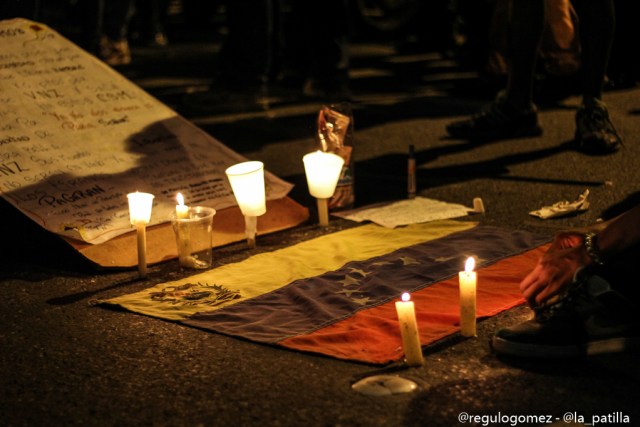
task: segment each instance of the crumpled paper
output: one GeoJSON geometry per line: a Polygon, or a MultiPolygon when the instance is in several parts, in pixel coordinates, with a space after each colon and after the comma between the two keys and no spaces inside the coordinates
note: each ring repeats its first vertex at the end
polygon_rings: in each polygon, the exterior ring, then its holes
{"type": "Polygon", "coordinates": [[[588,196],[590,191],[587,188],[574,202],[565,201],[561,201],[549,206],[545,206],[537,210],[529,212],[530,215],[545,219],[556,217],[565,216],[576,212],[588,210],[589,206],[588,196]]]}

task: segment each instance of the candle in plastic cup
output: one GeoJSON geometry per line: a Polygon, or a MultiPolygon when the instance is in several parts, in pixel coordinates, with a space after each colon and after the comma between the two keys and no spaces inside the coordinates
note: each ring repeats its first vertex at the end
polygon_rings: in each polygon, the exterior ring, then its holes
{"type": "Polygon", "coordinates": [[[336,154],[317,151],[317,152],[306,154],[303,158],[308,187],[311,195],[317,199],[318,217],[321,226],[327,226],[329,223],[328,206],[328,201],[334,194],[342,169],[344,163],[344,159],[336,154]]]}
{"type": "Polygon", "coordinates": [[[129,206],[130,221],[132,225],[144,224],[148,224],[150,221],[154,196],[153,194],[140,192],[134,192],[127,195],[129,206]]]}
{"type": "Polygon", "coordinates": [[[216,214],[216,210],[212,208],[200,206],[189,207],[186,216],[180,217],[176,211],[171,217],[173,228],[175,234],[178,253],[179,262],[182,267],[197,269],[203,269],[211,267],[212,263],[212,226],[213,218],[216,214]]]}
{"type": "Polygon", "coordinates": [[[344,163],[344,159],[336,154],[319,151],[307,154],[303,157],[304,167],[310,194],[314,197],[320,199],[327,199],[333,196],[344,163]]]}
{"type": "Polygon", "coordinates": [[[257,217],[266,213],[266,201],[264,177],[264,166],[262,162],[256,161],[248,161],[231,166],[225,170],[238,205],[245,218],[245,233],[247,237],[247,243],[250,248],[255,248],[255,238],[257,231],[257,217]]]}
{"type": "Polygon", "coordinates": [[[238,205],[245,216],[258,216],[263,215],[266,211],[264,172],[264,166],[262,162],[256,161],[249,161],[234,165],[226,169],[226,174],[228,178],[238,205]]]}

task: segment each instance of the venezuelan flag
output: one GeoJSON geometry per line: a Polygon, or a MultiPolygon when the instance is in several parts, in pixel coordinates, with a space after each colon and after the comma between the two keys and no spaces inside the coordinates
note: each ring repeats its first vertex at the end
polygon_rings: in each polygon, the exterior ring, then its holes
{"type": "Polygon", "coordinates": [[[202,329],[296,350],[317,353],[342,359],[381,364],[400,359],[403,354],[394,303],[403,292],[410,292],[415,304],[422,345],[427,345],[459,330],[458,271],[462,270],[467,257],[474,256],[478,263],[478,317],[490,316],[521,303],[518,284],[543,253],[548,236],[460,221],[446,220],[390,229],[371,224],[327,235],[272,252],[259,254],[241,262],[224,266],[174,282],[160,284],[144,291],[105,301],[135,312],[170,320],[202,329]]]}

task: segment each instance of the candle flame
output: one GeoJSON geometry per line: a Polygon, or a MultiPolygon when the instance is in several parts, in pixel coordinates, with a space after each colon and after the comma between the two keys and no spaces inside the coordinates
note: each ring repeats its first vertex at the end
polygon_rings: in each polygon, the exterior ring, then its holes
{"type": "Polygon", "coordinates": [[[410,299],[410,294],[406,292],[402,294],[401,298],[403,302],[408,302],[410,299]]]}
{"type": "Polygon", "coordinates": [[[469,257],[466,261],[465,266],[465,272],[471,272],[474,270],[475,266],[475,260],[473,257],[469,257]]]}
{"type": "Polygon", "coordinates": [[[184,198],[182,194],[180,193],[178,193],[176,197],[177,201],[180,206],[183,206],[184,204],[184,198]]]}

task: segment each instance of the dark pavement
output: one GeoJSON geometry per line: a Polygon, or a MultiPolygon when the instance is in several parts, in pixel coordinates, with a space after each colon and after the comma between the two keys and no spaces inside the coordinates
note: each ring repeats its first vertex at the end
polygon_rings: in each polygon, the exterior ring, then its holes
{"type": "MultiPolygon", "coordinates": [[[[561,425],[566,412],[588,426],[592,416],[608,416],[603,422],[630,417],[629,425],[640,425],[638,353],[600,356],[578,361],[544,362],[503,359],[492,353],[487,343],[495,329],[518,322],[530,315],[524,306],[479,322],[478,338],[464,339],[456,335],[425,349],[425,367],[402,370],[400,374],[419,383],[417,392],[384,397],[371,397],[356,393],[350,387],[353,380],[382,368],[274,348],[130,313],[94,306],[93,301],[137,291],[182,276],[176,260],[151,267],[148,280],[138,281],[136,271],[94,271],[59,239],[38,229],[2,201],[3,243],[0,278],[0,394],[0,426],[228,426],[459,426],[459,414],[503,416],[502,420],[468,425],[561,425]],[[536,423],[512,418],[529,415],[549,416],[536,423]]],[[[542,137],[487,143],[473,143],[445,138],[444,125],[454,118],[473,112],[490,98],[494,88],[474,73],[433,52],[398,55],[390,43],[355,43],[352,76],[355,122],[356,194],[358,205],[405,198],[407,145],[416,146],[418,165],[418,189],[421,196],[470,205],[474,197],[482,197],[487,211],[481,223],[552,233],[560,229],[587,225],[616,211],[614,204],[637,196],[640,182],[640,88],[610,90],[605,97],[616,125],[626,142],[620,153],[598,158],[577,152],[572,144],[576,96],[542,108],[540,120],[545,132],[542,137]],[[562,200],[575,198],[589,188],[591,208],[580,215],[543,221],[528,215],[529,211],[562,200]]],[[[184,94],[207,89],[217,50],[215,45],[172,44],[164,50],[135,49],[133,64],[122,70],[124,74],[230,147],[251,159],[262,160],[270,171],[298,185],[291,196],[305,206],[314,206],[305,190],[301,158],[311,148],[318,101],[303,100],[262,111],[201,115],[184,108],[184,94]]],[[[324,233],[311,222],[292,230],[259,237],[259,251],[268,251],[324,233]]],[[[248,257],[243,243],[214,250],[218,265],[248,257]]],[[[334,219],[330,231],[351,225],[334,219]]]]}

